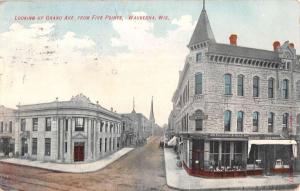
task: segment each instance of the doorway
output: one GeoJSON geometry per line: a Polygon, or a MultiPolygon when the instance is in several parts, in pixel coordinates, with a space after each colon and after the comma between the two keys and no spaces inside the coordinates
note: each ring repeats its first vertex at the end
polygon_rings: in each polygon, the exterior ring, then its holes
{"type": "Polygon", "coordinates": [[[197,173],[203,170],[204,170],[204,140],[194,139],[193,138],[193,142],[192,149],[193,147],[192,154],[192,169],[193,173],[197,173]]]}
{"type": "Polygon", "coordinates": [[[84,161],[84,143],[82,142],[75,142],[74,145],[74,162],[84,161]]]}
{"type": "Polygon", "coordinates": [[[21,156],[25,156],[26,153],[27,155],[28,151],[28,145],[27,138],[22,138],[21,141],[22,144],[21,149],[21,156]]]}

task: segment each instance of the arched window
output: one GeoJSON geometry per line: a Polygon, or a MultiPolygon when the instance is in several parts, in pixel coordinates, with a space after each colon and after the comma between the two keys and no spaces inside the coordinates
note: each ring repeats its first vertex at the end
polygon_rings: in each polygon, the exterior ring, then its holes
{"type": "Polygon", "coordinates": [[[240,110],[237,114],[237,131],[239,132],[243,132],[243,121],[244,113],[241,111],[240,110]]]}
{"type": "Polygon", "coordinates": [[[237,92],[238,96],[244,96],[244,76],[242,75],[238,75],[238,81],[237,92]]]}
{"type": "Polygon", "coordinates": [[[288,89],[289,84],[287,79],[284,79],[282,83],[282,96],[284,99],[288,99],[288,98],[289,94],[288,96],[289,87],[288,89]]]}
{"type": "Polygon", "coordinates": [[[196,110],[195,113],[195,130],[198,131],[202,131],[203,127],[203,124],[204,114],[202,110],[196,110]]]}
{"type": "Polygon", "coordinates": [[[231,95],[231,74],[225,74],[224,77],[224,83],[225,91],[225,95],[231,95]]]}
{"type": "Polygon", "coordinates": [[[259,112],[253,112],[252,116],[253,118],[253,132],[258,132],[259,122],[259,112]]]}
{"type": "Polygon", "coordinates": [[[226,112],[225,110],[224,117],[224,130],[226,131],[230,131],[231,123],[231,111],[227,110],[226,112]]]}
{"type": "Polygon", "coordinates": [[[257,76],[253,77],[253,97],[259,97],[259,78],[260,77],[257,76]]]}
{"type": "Polygon", "coordinates": [[[202,74],[201,73],[197,73],[195,76],[195,94],[202,94],[202,74]]]}
{"type": "Polygon", "coordinates": [[[274,78],[269,78],[268,83],[268,98],[274,98],[274,78]]]}
{"type": "Polygon", "coordinates": [[[289,114],[288,113],[284,113],[283,116],[283,121],[282,125],[283,127],[283,131],[287,131],[288,127],[288,122],[289,114]]]}
{"type": "Polygon", "coordinates": [[[268,132],[273,132],[274,126],[274,113],[273,112],[269,112],[268,115],[268,132]]]}

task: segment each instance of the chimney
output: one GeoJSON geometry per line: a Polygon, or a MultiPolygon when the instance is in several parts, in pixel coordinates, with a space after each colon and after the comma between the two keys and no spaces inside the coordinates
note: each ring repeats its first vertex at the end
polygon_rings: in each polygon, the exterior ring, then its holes
{"type": "Polygon", "coordinates": [[[111,112],[113,112],[113,107],[111,107],[111,112]]]}
{"type": "Polygon", "coordinates": [[[237,35],[235,34],[231,34],[229,38],[230,42],[230,45],[235,45],[236,47],[237,43],[237,35]]]}
{"type": "Polygon", "coordinates": [[[276,51],[277,51],[280,46],[280,42],[278,41],[274,41],[273,44],[273,50],[276,51]]]}
{"type": "Polygon", "coordinates": [[[294,43],[289,43],[288,47],[289,45],[289,48],[294,49],[294,43]]]}

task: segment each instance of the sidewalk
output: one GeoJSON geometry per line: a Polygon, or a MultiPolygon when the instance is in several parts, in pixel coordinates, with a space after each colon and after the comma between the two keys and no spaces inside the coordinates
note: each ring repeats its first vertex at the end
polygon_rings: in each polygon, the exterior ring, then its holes
{"type": "Polygon", "coordinates": [[[182,190],[229,190],[244,190],[246,189],[257,190],[268,189],[266,190],[281,189],[289,189],[297,187],[300,182],[300,175],[294,175],[292,178],[287,175],[265,176],[252,176],[237,178],[221,178],[217,179],[196,177],[188,175],[184,169],[185,168],[178,168],[176,165],[176,155],[173,150],[174,149],[166,148],[164,150],[165,163],[167,184],[169,187],[182,190]]]}
{"type": "Polygon", "coordinates": [[[117,160],[121,157],[125,155],[134,149],[135,148],[124,148],[104,158],[94,162],[87,163],[83,163],[75,164],[77,163],[70,164],[66,164],[56,163],[37,161],[33,161],[22,159],[13,158],[5,159],[0,160],[0,162],[9,163],[18,165],[22,165],[39,168],[55,171],[62,172],[77,173],[81,173],[92,172],[97,171],[103,168],[117,160]]]}

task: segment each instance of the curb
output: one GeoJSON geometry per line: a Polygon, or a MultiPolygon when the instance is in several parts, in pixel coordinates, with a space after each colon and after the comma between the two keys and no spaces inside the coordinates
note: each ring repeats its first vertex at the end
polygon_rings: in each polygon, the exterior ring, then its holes
{"type": "Polygon", "coordinates": [[[167,171],[165,163],[166,163],[165,158],[165,151],[163,148],[164,164],[164,169],[166,176],[166,183],[169,188],[176,190],[184,190],[188,191],[193,190],[210,191],[215,190],[213,191],[230,190],[273,190],[290,189],[294,189],[298,187],[300,183],[286,184],[276,185],[258,186],[252,186],[242,187],[244,186],[238,187],[234,187],[208,188],[202,188],[188,189],[175,187],[168,184],[167,177],[167,171]]]}
{"type": "MultiPolygon", "coordinates": [[[[128,154],[136,149],[135,147],[134,149],[133,149],[129,151],[125,154],[120,157],[112,162],[106,165],[99,169],[95,170],[93,170],[85,172],[72,172],[59,170],[44,168],[46,167],[35,166],[31,166],[22,164],[6,162],[7,161],[1,161],[0,159],[0,163],[4,164],[8,164],[16,166],[19,166],[27,168],[32,168],[45,170],[58,173],[64,173],[81,174],[90,173],[99,171],[114,163],[120,159],[124,157],[128,154]]],[[[25,158],[24,160],[26,160],[25,158]]]]}

